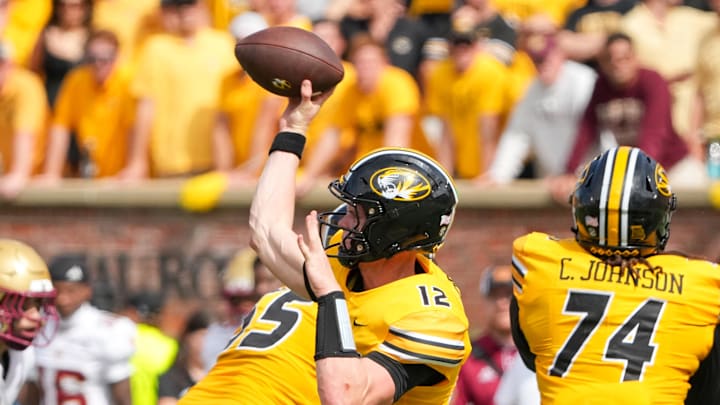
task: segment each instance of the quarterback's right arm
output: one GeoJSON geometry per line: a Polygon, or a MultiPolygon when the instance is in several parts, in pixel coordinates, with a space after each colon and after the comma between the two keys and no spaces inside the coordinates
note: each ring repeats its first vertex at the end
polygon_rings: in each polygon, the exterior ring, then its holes
{"type": "Polygon", "coordinates": [[[291,99],[280,121],[280,132],[276,137],[258,183],[250,210],[251,245],[256,251],[263,264],[267,266],[278,279],[303,298],[308,298],[308,293],[305,287],[302,272],[304,259],[297,242],[297,235],[293,230],[295,199],[295,181],[305,134],[309,124],[331,92],[325,93],[312,100],[312,87],[310,82],[305,80],[302,87],[302,99],[291,99]]]}

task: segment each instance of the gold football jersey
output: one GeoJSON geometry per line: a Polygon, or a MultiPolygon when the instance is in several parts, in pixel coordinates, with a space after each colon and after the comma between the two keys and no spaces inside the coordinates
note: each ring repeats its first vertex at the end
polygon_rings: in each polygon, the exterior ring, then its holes
{"type": "Polygon", "coordinates": [[[689,387],[688,381],[713,345],[713,334],[720,310],[720,270],[716,264],[672,254],[660,254],[647,258],[652,268],[638,264],[635,272],[625,272],[588,253],[573,239],[558,240],[543,233],[531,233],[515,240],[513,247],[513,268],[514,294],[518,304],[519,325],[534,355],[538,382],[542,395],[543,404],[654,404],[682,404],[689,387]]]}
{"type": "Polygon", "coordinates": [[[226,348],[220,355],[213,369],[180,400],[180,405],[235,404],[251,405],[284,404],[319,404],[314,358],[317,305],[303,300],[288,289],[284,288],[263,296],[226,348]]]}
{"type": "Polygon", "coordinates": [[[337,260],[331,260],[335,274],[345,293],[357,350],[364,356],[375,350],[403,364],[426,364],[445,376],[446,380],[433,386],[412,388],[399,399],[398,404],[447,404],[456,382],[460,368],[470,353],[471,347],[468,335],[468,322],[457,286],[436,264],[420,253],[416,259],[426,272],[401,279],[379,287],[359,292],[349,291],[347,287],[348,269],[340,265],[337,260]]]}

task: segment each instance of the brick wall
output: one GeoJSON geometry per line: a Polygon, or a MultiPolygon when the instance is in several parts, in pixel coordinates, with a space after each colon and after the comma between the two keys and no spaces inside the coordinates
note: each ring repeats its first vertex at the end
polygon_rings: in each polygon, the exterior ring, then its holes
{"type": "MultiPolygon", "coordinates": [[[[97,302],[104,307],[120,308],[129,292],[144,288],[164,290],[171,298],[165,326],[172,333],[176,333],[184,315],[197,306],[211,306],[217,301],[218,281],[217,274],[238,248],[246,247],[249,238],[247,225],[248,215],[247,208],[223,208],[207,214],[191,214],[172,207],[151,208],[35,207],[6,207],[0,211],[0,234],[30,243],[48,260],[57,255],[68,253],[84,253],[88,255],[95,282],[97,302]]],[[[551,206],[544,208],[510,209],[492,208],[460,209],[447,241],[437,259],[462,289],[468,315],[475,333],[481,329],[483,324],[482,305],[477,288],[480,275],[490,264],[506,262],[510,259],[512,239],[532,230],[543,231],[561,237],[571,237],[569,209],[551,206]]],[[[673,218],[671,241],[668,248],[717,260],[720,255],[720,212],[705,207],[689,207],[678,211],[673,218]]],[[[298,214],[307,210],[299,207],[298,214]]]]}

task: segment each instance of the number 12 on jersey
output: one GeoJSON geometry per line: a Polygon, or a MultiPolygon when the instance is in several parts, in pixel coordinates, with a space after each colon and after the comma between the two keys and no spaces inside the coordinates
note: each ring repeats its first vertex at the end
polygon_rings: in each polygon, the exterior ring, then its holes
{"type": "MultiPolygon", "coordinates": [[[[621,381],[641,381],[646,363],[652,363],[657,349],[657,344],[653,343],[654,334],[666,303],[665,301],[652,298],[648,298],[641,304],[618,326],[605,343],[603,355],[603,361],[619,361],[625,363],[621,381]]],[[[565,377],[580,353],[605,319],[612,300],[612,293],[569,290],[566,298],[563,315],[581,316],[578,322],[556,355],[549,372],[553,376],[565,377]]]]}

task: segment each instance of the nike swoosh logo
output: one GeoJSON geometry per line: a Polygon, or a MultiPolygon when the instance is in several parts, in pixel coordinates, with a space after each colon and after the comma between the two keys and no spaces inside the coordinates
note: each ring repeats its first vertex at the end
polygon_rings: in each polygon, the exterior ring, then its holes
{"type": "Polygon", "coordinates": [[[357,319],[353,320],[353,325],[359,327],[364,327],[369,325],[366,324],[362,324],[357,322],[357,319]]]}

